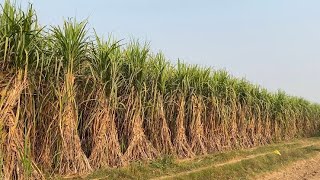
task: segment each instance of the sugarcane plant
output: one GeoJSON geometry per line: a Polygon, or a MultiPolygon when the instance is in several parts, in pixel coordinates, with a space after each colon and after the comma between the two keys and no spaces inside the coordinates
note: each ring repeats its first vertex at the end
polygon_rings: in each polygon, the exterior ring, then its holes
{"type": "Polygon", "coordinates": [[[153,159],[158,156],[158,151],[154,148],[149,140],[148,140],[143,127],[144,121],[144,110],[143,103],[146,91],[145,90],[146,88],[145,79],[147,75],[146,62],[148,58],[149,54],[149,49],[147,44],[141,46],[137,41],[132,41],[124,51],[124,61],[122,66],[122,70],[123,84],[121,90],[122,97],[121,98],[124,105],[125,103],[125,109],[123,119],[118,121],[122,124],[120,130],[122,134],[122,139],[126,148],[123,157],[124,161],[133,161],[138,159],[149,160],[153,159]]]}
{"type": "Polygon", "coordinates": [[[174,154],[174,150],[172,142],[172,135],[171,131],[169,127],[165,109],[165,98],[168,93],[166,86],[172,68],[165,59],[164,55],[162,53],[158,53],[158,54],[150,56],[147,66],[148,71],[148,75],[146,79],[146,84],[148,84],[146,88],[147,93],[146,96],[145,110],[144,114],[145,118],[145,125],[146,133],[148,137],[157,151],[164,155],[164,154],[169,155],[174,154]]]}
{"type": "Polygon", "coordinates": [[[5,1],[2,7],[2,11],[0,15],[0,21],[1,25],[0,30],[1,61],[0,62],[1,73],[0,86],[1,98],[0,102],[1,140],[1,174],[3,179],[37,178],[43,178],[42,174],[35,164],[30,152],[29,129],[28,125],[33,119],[26,117],[27,106],[23,104],[30,100],[30,96],[24,96],[28,90],[29,79],[36,70],[36,65],[38,61],[37,55],[39,50],[38,45],[41,29],[38,24],[35,12],[30,4],[26,12],[16,8],[16,6],[8,1],[5,1]]]}
{"type": "Polygon", "coordinates": [[[120,69],[122,58],[121,56],[120,41],[113,41],[111,37],[106,43],[101,37],[100,39],[96,34],[96,41],[97,45],[92,48],[92,55],[89,66],[92,77],[94,95],[93,99],[96,101],[95,106],[90,113],[88,122],[93,124],[91,125],[92,133],[91,138],[93,143],[90,155],[90,163],[97,168],[111,166],[118,166],[123,164],[122,159],[122,154],[118,137],[118,133],[115,120],[118,101],[118,88],[120,81],[120,69]]]}
{"type": "Polygon", "coordinates": [[[53,45],[56,49],[54,53],[58,57],[57,61],[59,61],[58,68],[56,73],[59,78],[56,83],[55,90],[58,103],[58,115],[55,123],[60,131],[59,135],[60,137],[57,141],[57,149],[58,153],[55,168],[61,174],[77,174],[86,173],[91,171],[91,167],[87,158],[81,147],[81,143],[78,132],[78,114],[77,103],[75,98],[77,93],[76,78],[80,74],[83,63],[87,58],[88,54],[88,40],[86,26],[86,22],[76,22],[76,20],[69,19],[64,22],[63,26],[52,27],[52,37],[53,45]]]}

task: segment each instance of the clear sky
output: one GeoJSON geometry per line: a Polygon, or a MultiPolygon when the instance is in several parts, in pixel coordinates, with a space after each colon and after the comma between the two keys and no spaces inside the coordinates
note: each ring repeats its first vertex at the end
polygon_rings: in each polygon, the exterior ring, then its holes
{"type": "MultiPolygon", "coordinates": [[[[157,0],[104,0],[32,0],[41,23],[47,25],[61,24],[64,18],[76,16],[78,20],[89,18],[89,28],[95,28],[98,33],[106,36],[110,33],[120,39],[127,39],[134,38],[150,42],[153,51],[161,51],[174,62],[179,58],[185,62],[209,66],[218,69],[224,68],[237,77],[244,77],[253,83],[257,83],[273,91],[280,89],[284,90],[289,94],[304,97],[309,100],[320,103],[320,1],[316,0],[197,0],[157,0]]],[[[20,1],[24,3],[29,1],[20,1]]]]}

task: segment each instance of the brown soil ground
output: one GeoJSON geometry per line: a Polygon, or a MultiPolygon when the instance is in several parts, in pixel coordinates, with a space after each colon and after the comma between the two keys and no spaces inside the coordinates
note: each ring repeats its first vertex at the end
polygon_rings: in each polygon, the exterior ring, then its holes
{"type": "Polygon", "coordinates": [[[318,154],[318,155],[312,158],[307,160],[303,160],[293,163],[293,164],[278,171],[266,174],[254,179],[273,180],[320,180],[320,154],[318,154]]]}

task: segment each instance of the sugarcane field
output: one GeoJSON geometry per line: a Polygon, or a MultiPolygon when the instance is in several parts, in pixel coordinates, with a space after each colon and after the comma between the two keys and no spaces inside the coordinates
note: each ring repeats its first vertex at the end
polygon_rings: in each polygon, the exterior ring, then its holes
{"type": "MultiPolygon", "coordinates": [[[[288,68],[276,67],[272,60],[251,61],[241,60],[253,53],[271,57],[270,53],[278,54],[280,58],[286,58],[282,52],[280,39],[300,48],[293,37],[300,36],[304,31],[309,38],[300,39],[307,44],[319,43],[320,25],[313,25],[302,15],[291,21],[284,14],[280,25],[273,21],[269,25],[291,27],[290,22],[301,23],[299,33],[276,36],[278,44],[261,45],[261,49],[268,48],[279,48],[279,50],[257,50],[256,40],[260,35],[248,40],[252,28],[259,32],[272,15],[264,17],[266,21],[256,21],[255,16],[240,8],[244,5],[235,0],[232,7],[222,2],[213,2],[220,6],[214,11],[208,3],[204,11],[187,9],[191,15],[181,19],[176,25],[187,30],[168,37],[170,39],[179,34],[180,45],[168,43],[164,51],[158,50],[166,33],[174,32],[175,25],[151,33],[152,27],[180,16],[174,13],[176,7],[195,9],[199,6],[172,3],[172,8],[158,10],[165,6],[154,2],[128,2],[132,7],[97,1],[74,1],[74,9],[65,2],[16,1],[2,0],[0,15],[0,134],[0,179],[8,180],[49,179],[286,179],[320,179],[320,97],[320,88],[317,82],[319,51],[308,48],[300,54],[291,49],[293,56],[302,60],[281,61],[288,68]],[[193,32],[202,21],[197,20],[193,27],[186,25],[206,12],[209,17],[221,13],[225,20],[216,22],[227,27],[234,23],[240,28],[224,29],[216,40],[232,29],[239,42],[250,41],[252,45],[227,45],[228,38],[215,49],[228,48],[229,53],[210,51],[206,43],[215,41],[198,33],[189,37],[188,32],[193,32]],[[194,57],[218,57],[210,54],[220,54],[222,59],[215,68],[215,59],[186,61],[181,58],[169,58],[165,52],[171,52],[170,57],[175,57],[168,48],[179,46],[186,54],[186,59],[194,57]],[[103,24],[122,32],[121,19],[138,37],[120,37],[112,34],[102,35],[103,24]],[[233,67],[248,67],[253,75],[247,77],[220,67],[226,61],[233,67]],[[244,16],[235,21],[237,14],[226,15],[228,8],[244,16]],[[111,20],[114,16],[104,15],[108,10],[119,20],[118,24],[111,20]],[[154,48],[152,38],[157,33],[161,34],[154,48]],[[152,22],[147,17],[158,13],[162,14],[152,22]],[[272,82],[281,86],[280,90],[273,90],[272,82]],[[279,76],[287,77],[286,83],[280,83],[279,76]],[[55,18],[50,13],[58,14],[59,20],[55,25],[55,18]],[[266,81],[255,81],[255,77],[265,77],[266,81]],[[60,4],[61,10],[57,9],[49,4],[60,4]],[[59,11],[76,14],[69,17],[59,11]],[[149,22],[140,26],[149,28],[138,28],[139,22],[149,22]],[[235,56],[239,56],[239,60],[227,61],[235,56]],[[243,29],[239,22],[248,22],[243,29]],[[286,87],[298,90],[286,92],[286,87]],[[145,8],[146,12],[131,10],[145,8]],[[94,23],[102,24],[95,30],[94,23]],[[252,21],[260,26],[251,27],[252,21]],[[309,83],[310,87],[304,87],[303,82],[309,83]],[[90,15],[85,9],[93,10],[90,15]],[[127,12],[137,12],[137,16],[127,12]],[[95,13],[103,19],[95,18],[95,13]],[[303,92],[301,96],[293,92],[303,92]],[[304,53],[308,59],[303,61],[304,53]],[[254,70],[258,63],[260,69],[254,70]],[[145,35],[151,42],[144,40],[145,35]],[[147,19],[137,20],[141,16],[147,19]]],[[[258,1],[252,6],[263,9],[248,11],[259,16],[271,9],[277,13],[282,6],[263,6],[258,1]]],[[[313,13],[312,17],[320,17],[320,12],[312,9],[305,12],[313,13]]],[[[267,34],[277,30],[261,30],[267,34]]],[[[266,44],[270,37],[265,37],[266,44]]]]}

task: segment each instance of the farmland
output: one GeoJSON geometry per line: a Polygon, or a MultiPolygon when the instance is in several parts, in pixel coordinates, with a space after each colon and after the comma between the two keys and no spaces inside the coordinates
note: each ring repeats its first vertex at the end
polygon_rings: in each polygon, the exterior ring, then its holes
{"type": "MultiPolygon", "coordinates": [[[[23,10],[6,0],[0,15],[0,116],[1,150],[0,154],[1,178],[6,179],[44,179],[50,177],[83,176],[104,168],[116,169],[126,167],[138,162],[147,162],[170,158],[181,160],[241,149],[245,149],[301,138],[305,138],[318,135],[320,123],[320,105],[312,103],[300,97],[291,96],[282,91],[271,92],[244,79],[237,78],[222,70],[215,70],[197,65],[190,65],[179,61],[174,65],[161,53],[152,53],[148,44],[133,40],[127,43],[117,40],[112,37],[105,39],[96,34],[90,36],[86,21],[79,22],[74,19],[66,19],[62,26],[45,27],[41,26],[31,5],[27,10],[23,10]]],[[[303,148],[291,153],[304,154],[313,153],[313,149],[303,148]]]]}

